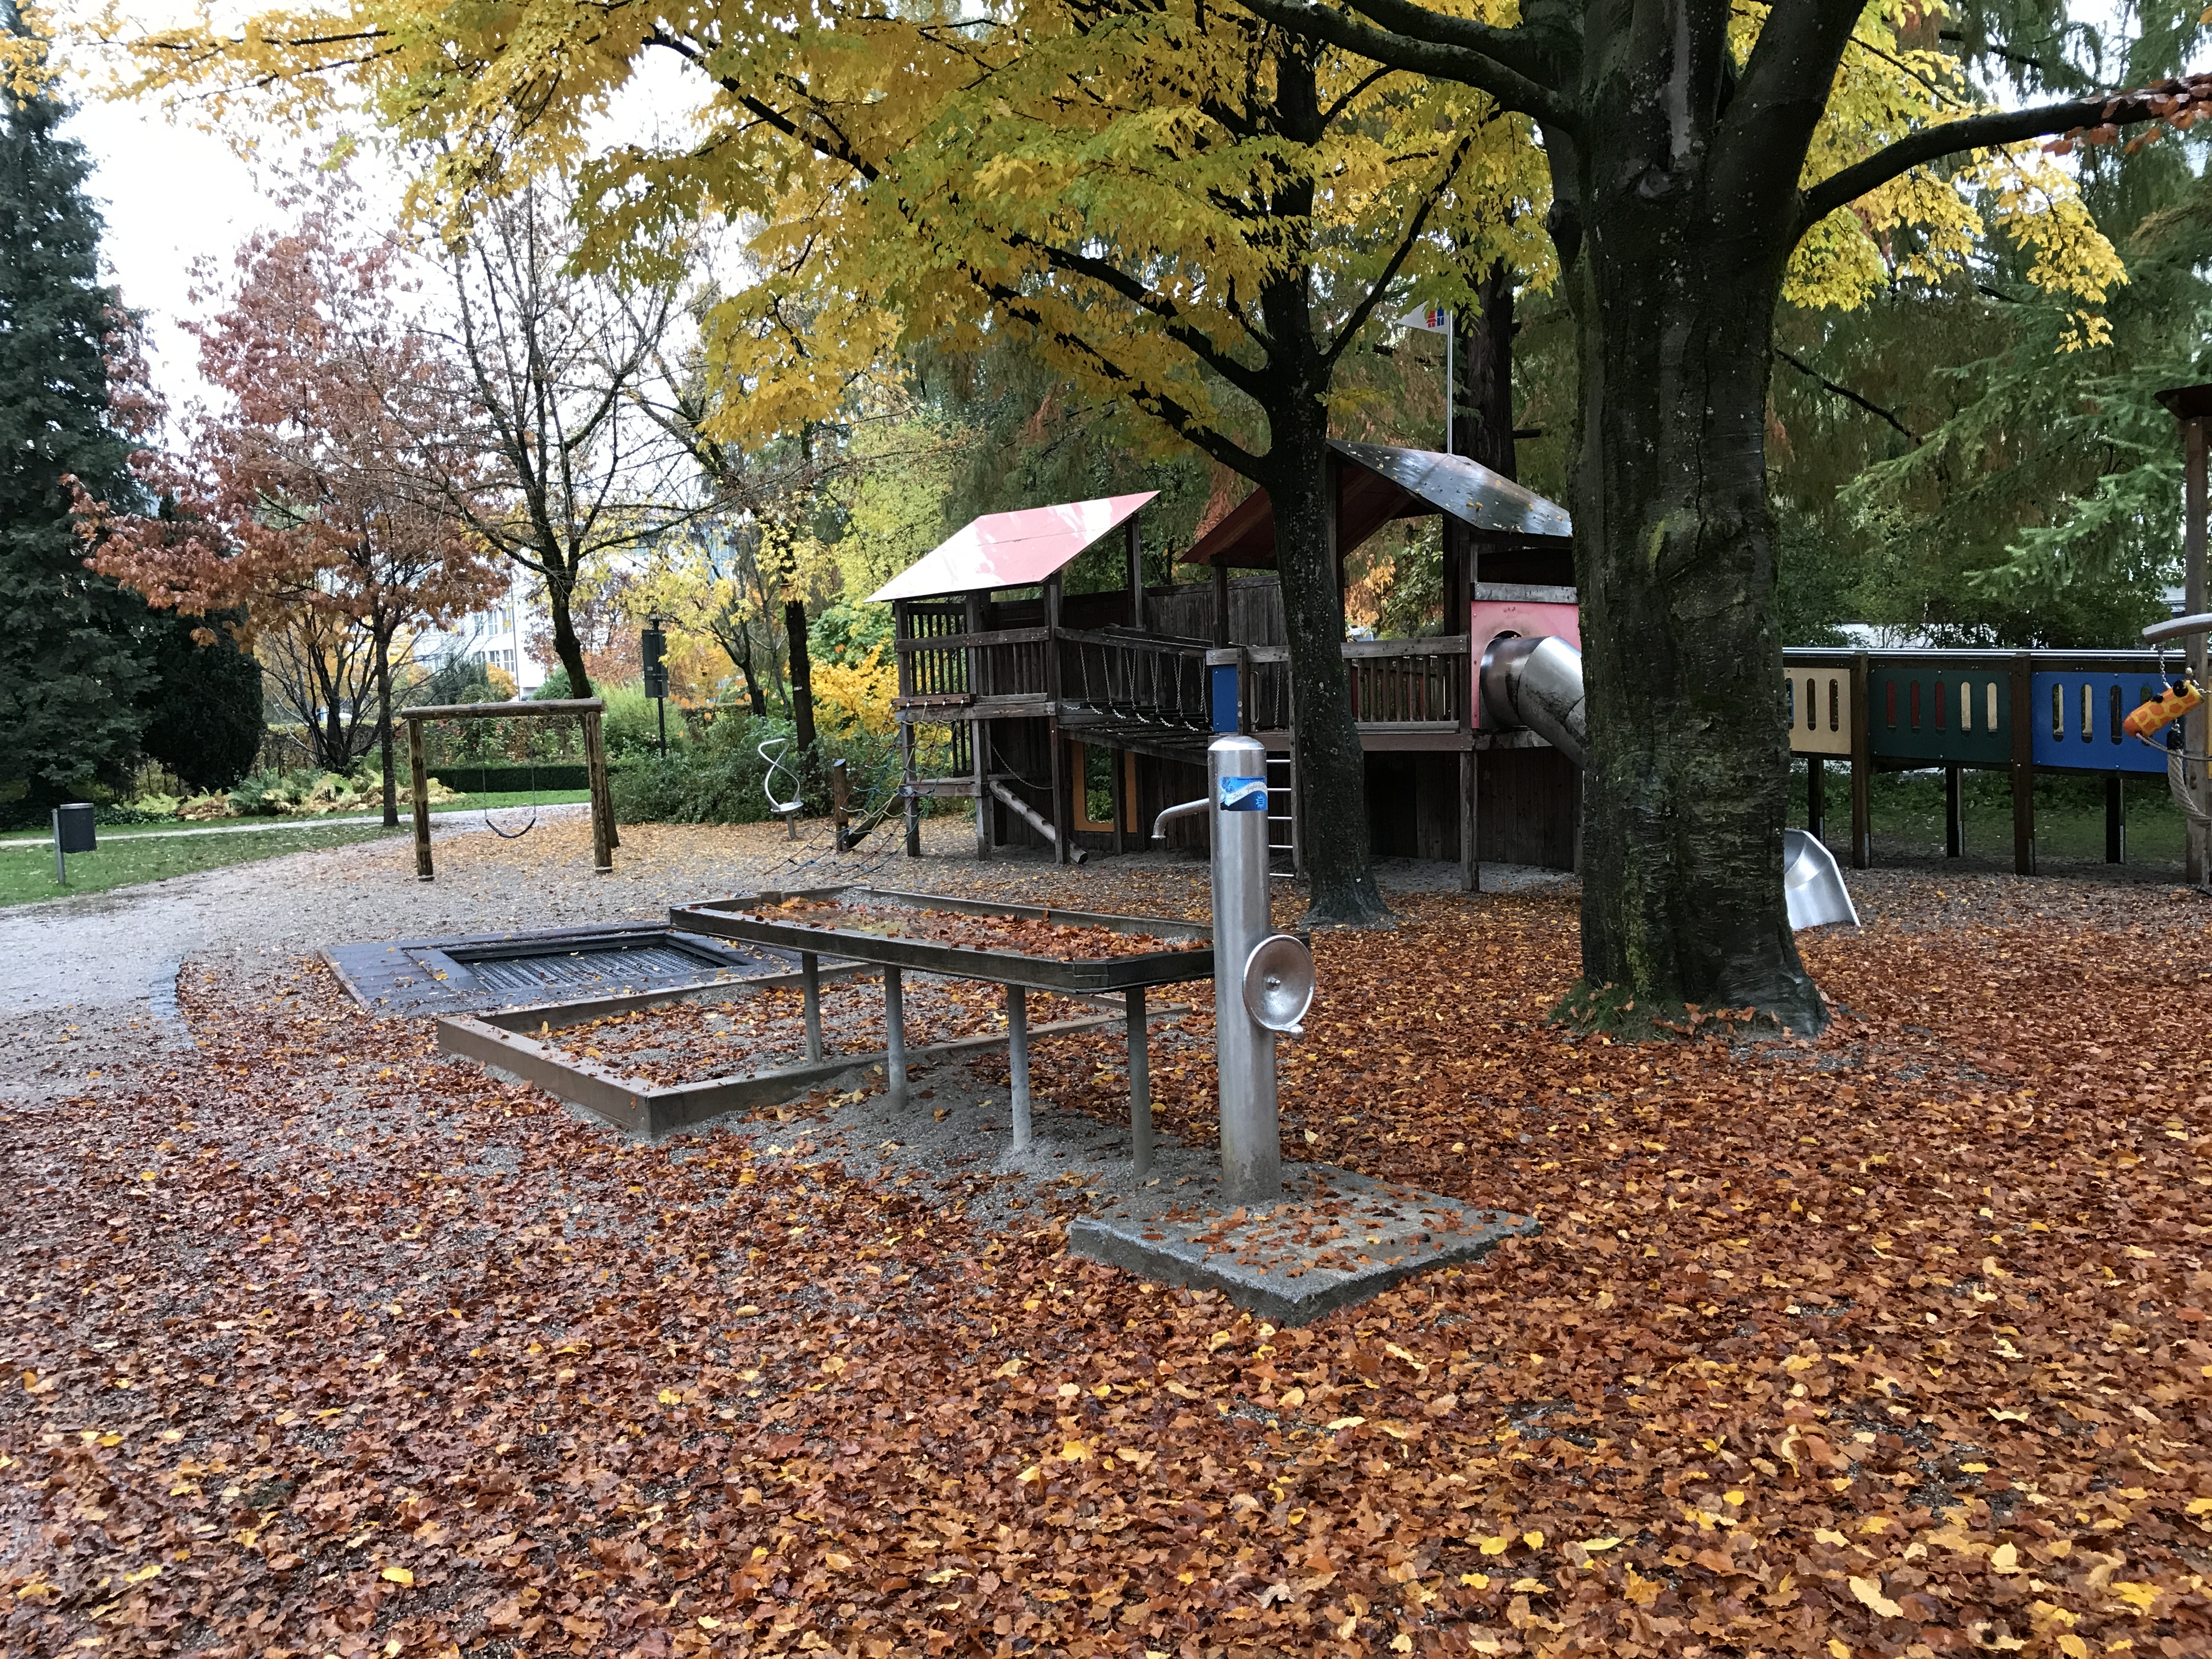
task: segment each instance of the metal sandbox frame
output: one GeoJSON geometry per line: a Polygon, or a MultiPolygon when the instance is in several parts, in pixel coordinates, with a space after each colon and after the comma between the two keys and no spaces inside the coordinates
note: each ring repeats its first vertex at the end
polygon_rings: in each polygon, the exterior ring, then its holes
{"type": "Polygon", "coordinates": [[[1115,958],[1054,958],[769,921],[732,913],[798,896],[957,911],[967,915],[1053,921],[1185,940],[1210,939],[1208,927],[1167,919],[1101,915],[840,885],[797,893],[763,893],[671,908],[671,924],[683,931],[778,945],[800,957],[801,970],[686,988],[533,1005],[437,1019],[438,1047],[538,1085],[625,1130],[655,1139],[725,1112],[787,1101],[844,1073],[882,1065],[891,1101],[903,1101],[909,1060],[1009,1049],[1017,1153],[1030,1146],[1027,1043],[1034,1037],[1127,1024],[1131,1065],[1132,1133],[1139,1174],[1149,1168],[1152,1149],[1147,1024],[1182,1008],[1146,1009],[1147,988],[1212,976],[1212,951],[1155,951],[1115,958]],[[797,985],[804,990],[807,1059],[799,1065],[751,1074],[659,1085],[567,1054],[529,1034],[570,1028],[614,1014],[689,1003],[736,1001],[760,989],[797,985]],[[1006,986],[1009,1030],[908,1049],[904,1041],[902,975],[908,969],[1006,986]],[[887,1048],[851,1055],[823,1052],[818,989],[823,981],[862,977],[878,970],[884,975],[887,1048]],[[1029,1028],[1024,996],[1029,988],[1100,1000],[1118,994],[1123,1011],[1029,1028]]]}

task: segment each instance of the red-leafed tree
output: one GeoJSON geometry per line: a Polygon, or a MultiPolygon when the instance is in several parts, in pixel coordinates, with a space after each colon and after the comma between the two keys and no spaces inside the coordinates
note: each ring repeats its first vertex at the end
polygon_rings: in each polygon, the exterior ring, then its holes
{"type": "Polygon", "coordinates": [[[241,280],[226,310],[196,327],[203,374],[226,395],[224,405],[194,422],[184,457],[142,451],[133,465],[164,508],[157,516],[116,514],[87,497],[78,506],[95,570],[125,583],[155,607],[191,615],[242,611],[247,629],[300,609],[359,629],[373,653],[386,824],[398,823],[392,714],[395,642],[410,629],[445,625],[502,590],[504,562],[452,512],[456,482],[471,474],[467,394],[431,337],[400,313],[406,286],[400,252],[390,240],[361,235],[353,198],[339,185],[311,204],[293,231],[252,239],[236,257],[241,280]]]}

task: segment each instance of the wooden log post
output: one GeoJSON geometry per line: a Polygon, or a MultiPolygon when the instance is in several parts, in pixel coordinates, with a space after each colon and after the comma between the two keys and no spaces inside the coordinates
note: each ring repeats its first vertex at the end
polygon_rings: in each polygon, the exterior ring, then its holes
{"type": "Polygon", "coordinates": [[[1868,653],[1860,652],[1854,654],[1851,671],[1850,695],[1852,702],[1850,865],[1855,869],[1871,868],[1870,803],[1873,771],[1870,669],[1868,653]]]}
{"type": "Polygon", "coordinates": [[[1139,520],[1133,514],[1125,524],[1130,623],[1131,629],[1141,631],[1145,627],[1145,595],[1142,565],[1142,538],[1139,520]]]}
{"type": "MultiPolygon", "coordinates": [[[[2185,422],[2185,530],[2184,613],[2201,615],[2212,606],[2212,583],[2208,583],[2208,462],[2206,419],[2201,414],[2185,422]]],[[[2212,829],[2185,822],[2185,879],[2192,885],[2212,888],[2212,829]]],[[[2212,708],[2202,704],[2182,720],[2185,752],[2202,757],[2212,752],[2212,708]]],[[[2198,811],[2212,810],[2212,764],[2201,761],[2183,766],[2184,781],[2198,811]]],[[[2212,639],[2201,633],[2187,641],[2187,660],[2191,679],[2201,687],[2212,678],[2212,639]]]]}
{"type": "Polygon", "coordinates": [[[1213,611],[1212,636],[1214,647],[1224,649],[1231,643],[1229,581],[1228,567],[1224,562],[1216,559],[1210,568],[1213,611]]]}
{"type": "MultiPolygon", "coordinates": [[[[972,786],[975,801],[975,855],[979,861],[988,860],[993,849],[993,809],[988,787],[991,728],[988,720],[978,718],[968,721],[970,736],[972,786]]],[[[971,644],[966,650],[966,690],[971,697],[979,698],[988,694],[984,654],[981,647],[971,644]]],[[[964,611],[963,625],[971,638],[985,631],[983,596],[975,592],[963,595],[964,611]]]]}
{"type": "Polygon", "coordinates": [[[1479,852],[1479,753],[1471,748],[1458,756],[1458,770],[1461,884],[1464,891],[1480,891],[1480,869],[1479,852]]]}
{"type": "Polygon", "coordinates": [[[1825,840],[1825,757],[1818,753],[1808,756],[1807,806],[1808,832],[1816,840],[1825,840]]]}
{"type": "Polygon", "coordinates": [[[595,708],[582,714],[583,735],[592,808],[594,873],[611,873],[616,838],[600,712],[595,708]]]}
{"type": "Polygon", "coordinates": [[[2014,869],[2017,875],[2033,875],[2037,872],[2034,833],[2034,775],[2033,742],[2033,658],[2028,652],[2015,653],[2009,674],[2012,712],[2011,775],[2013,803],[2014,869]]]}
{"type": "Polygon", "coordinates": [[[2106,835],[2105,861],[2116,866],[2125,862],[2125,817],[2123,775],[2113,771],[2106,777],[2106,835]]]}
{"type": "Polygon", "coordinates": [[[422,720],[410,718],[406,720],[409,733],[410,771],[417,881],[428,882],[434,879],[430,831],[428,788],[422,720]]]}
{"type": "Polygon", "coordinates": [[[1964,856],[1962,792],[1962,770],[1958,765],[1947,765],[1945,769],[1945,855],[1947,859],[1959,859],[1964,856]]]}
{"type": "Polygon", "coordinates": [[[1061,738],[1059,714],[1061,688],[1060,633],[1061,579],[1057,572],[1044,582],[1045,623],[1047,636],[1044,645],[1047,704],[1049,714],[1048,726],[1050,761],[1048,777],[1051,798],[1049,817],[1056,864],[1067,863],[1068,839],[1067,784],[1065,746],[1061,738]]]}

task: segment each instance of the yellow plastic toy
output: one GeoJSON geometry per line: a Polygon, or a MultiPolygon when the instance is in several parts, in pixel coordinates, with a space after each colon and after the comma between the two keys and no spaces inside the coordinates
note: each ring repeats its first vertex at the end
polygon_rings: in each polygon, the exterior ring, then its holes
{"type": "Polygon", "coordinates": [[[2203,693],[2193,683],[2185,680],[2177,686],[2167,689],[2159,698],[2146,702],[2126,717],[2122,725],[2126,732],[2147,739],[2197,707],[2203,701],[2203,693]]]}

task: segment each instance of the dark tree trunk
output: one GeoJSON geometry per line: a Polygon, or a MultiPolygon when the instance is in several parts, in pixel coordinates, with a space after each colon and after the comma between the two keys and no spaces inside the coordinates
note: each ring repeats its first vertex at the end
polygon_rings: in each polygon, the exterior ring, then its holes
{"type": "Polygon", "coordinates": [[[749,629],[741,623],[735,630],[718,627],[715,631],[718,641],[741,675],[752,714],[756,719],[764,719],[767,712],[764,696],[754,672],[751,659],[751,645],[749,629]]]}
{"type": "Polygon", "coordinates": [[[392,714],[392,702],[389,628],[380,620],[374,635],[374,664],[379,707],[379,736],[383,797],[382,823],[386,828],[396,828],[398,824],[392,714]]]}
{"type": "Polygon", "coordinates": [[[1497,261],[1477,288],[1475,306],[1456,316],[1455,325],[1459,373],[1455,379],[1452,453],[1467,456],[1508,478],[1516,478],[1512,388],[1512,344],[1515,330],[1514,271],[1502,261],[1497,261]]]}
{"type": "Polygon", "coordinates": [[[1273,510],[1278,566],[1290,657],[1299,775],[1299,812],[1311,890],[1308,925],[1370,925],[1389,915],[1371,872],[1362,746],[1352,711],[1343,653],[1344,617],[1334,550],[1334,506],[1328,472],[1326,409],[1316,395],[1270,410],[1271,438],[1267,484],[1273,510]]]}
{"type": "Polygon", "coordinates": [[[564,572],[557,574],[549,568],[544,578],[556,654],[568,676],[570,696],[580,699],[594,695],[581,649],[574,626],[570,610],[574,590],[574,576],[564,572]]]}
{"type": "MultiPolygon", "coordinates": [[[[1585,222],[1554,219],[1581,353],[1574,531],[1591,744],[1585,784],[1582,945],[1586,991],[1611,988],[1650,1012],[1672,1003],[1759,1010],[1802,1032],[1825,1025],[1825,1008],[1796,952],[1782,891],[1782,855],[1790,775],[1763,443],[1771,330],[1789,238],[1744,234],[1747,209],[1706,178],[1697,132],[1684,149],[1681,126],[1653,94],[1597,129],[1562,202],[1597,204],[1585,222]]],[[[1576,164],[1571,148],[1553,160],[1555,177],[1576,164]]]]}
{"type": "Polygon", "coordinates": [[[787,644],[792,704],[797,745],[803,751],[811,751],[817,738],[811,693],[811,663],[808,651],[807,623],[803,602],[793,599],[785,603],[784,619],[787,644]]]}

